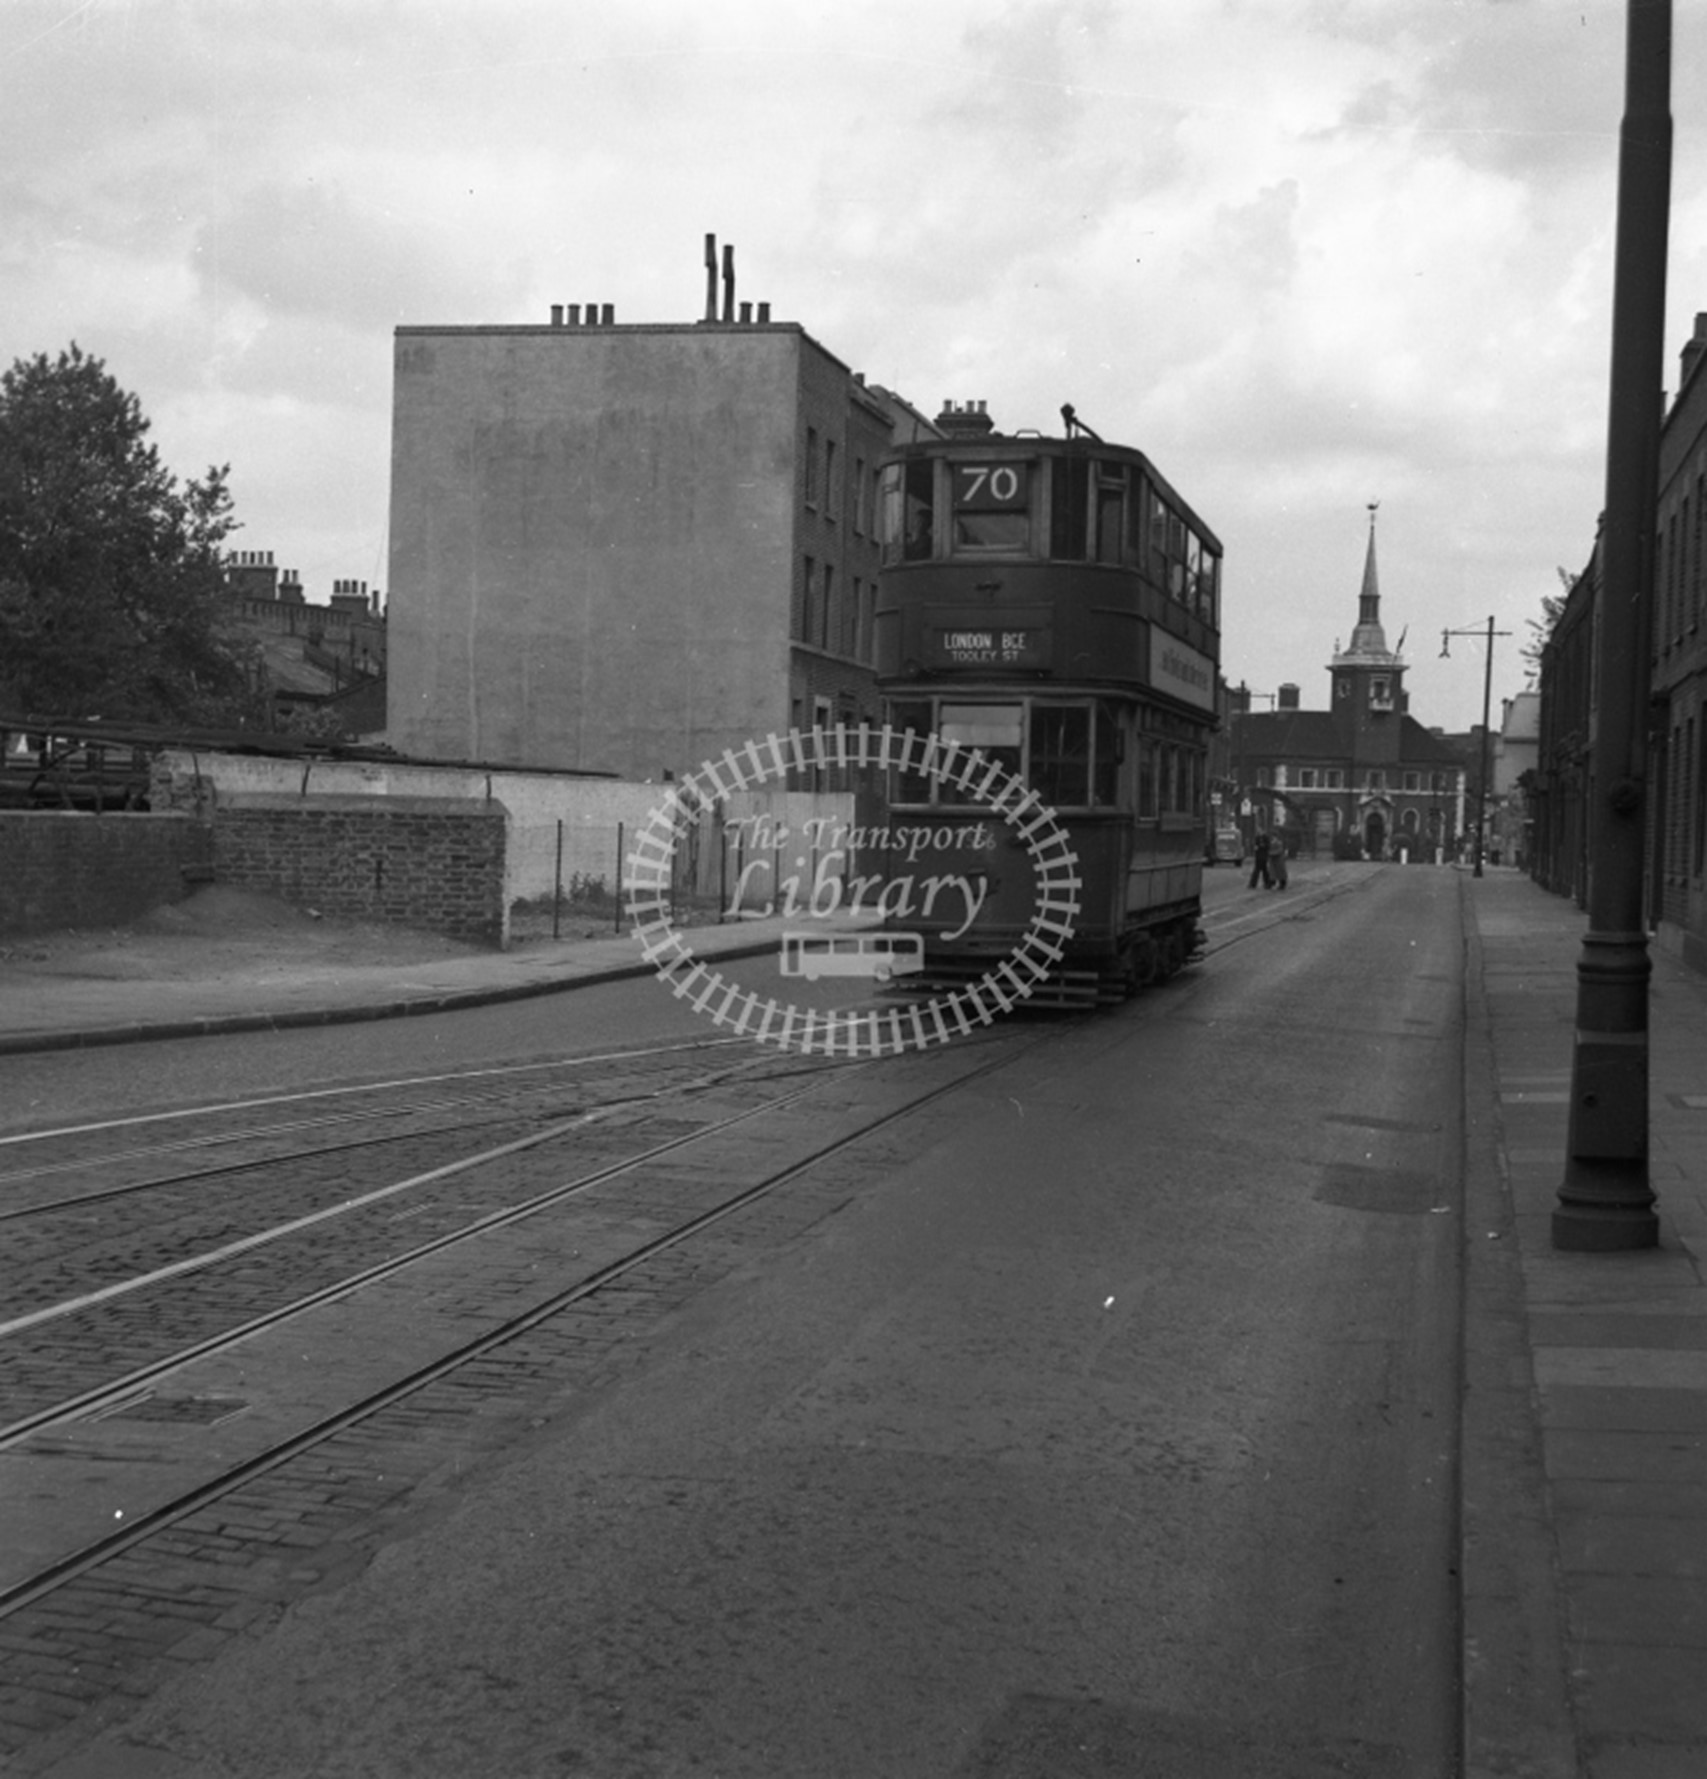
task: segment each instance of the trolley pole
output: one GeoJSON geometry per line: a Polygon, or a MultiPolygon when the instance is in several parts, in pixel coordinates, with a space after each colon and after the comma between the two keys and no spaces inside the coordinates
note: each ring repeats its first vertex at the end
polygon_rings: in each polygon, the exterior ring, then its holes
{"type": "Polygon", "coordinates": [[[1628,0],[1625,105],[1620,141],[1605,508],[1601,545],[1601,669],[1588,816],[1590,864],[1589,923],[1580,957],[1566,1165],[1550,1227],[1553,1247],[1573,1251],[1618,1251],[1656,1246],[1659,1226],[1648,1176],[1648,985],[1651,972],[1644,908],[1644,842],[1657,462],[1662,403],[1666,272],[1672,124],[1669,109],[1672,0],[1628,0]]]}

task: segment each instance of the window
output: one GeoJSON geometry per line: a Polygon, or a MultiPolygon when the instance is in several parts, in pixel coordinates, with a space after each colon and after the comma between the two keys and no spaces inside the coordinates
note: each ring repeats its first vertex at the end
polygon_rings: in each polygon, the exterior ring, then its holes
{"type": "Polygon", "coordinates": [[[1098,702],[1096,709],[1093,798],[1097,804],[1114,805],[1119,801],[1119,770],[1123,755],[1121,730],[1113,707],[1106,702],[1098,702]]]}
{"type": "Polygon", "coordinates": [[[1101,464],[1096,467],[1095,558],[1098,562],[1118,564],[1122,558],[1122,525],[1126,490],[1126,467],[1118,464],[1101,464]]]}
{"type": "Polygon", "coordinates": [[[1218,626],[1218,561],[1207,545],[1199,544],[1200,558],[1196,576],[1197,584],[1196,608],[1199,617],[1212,626],[1218,626]]]}
{"type": "Polygon", "coordinates": [[[934,554],[934,466],[928,458],[908,462],[904,467],[901,555],[905,561],[927,560],[934,554]]]}
{"type": "MultiPolygon", "coordinates": [[[[903,734],[911,730],[921,741],[932,733],[933,716],[931,703],[927,700],[913,701],[894,701],[889,706],[887,720],[895,732],[903,734]]],[[[891,774],[891,799],[898,803],[927,803],[932,800],[933,780],[923,772],[894,770],[891,774]]]]}
{"type": "Polygon", "coordinates": [[[1158,743],[1148,738],[1142,738],[1139,743],[1138,817],[1142,820],[1155,820],[1158,814],[1158,743]]]}
{"type": "Polygon", "coordinates": [[[806,433],[805,470],[805,504],[809,507],[817,506],[819,497],[818,474],[818,435],[816,429],[809,426],[806,433]]]}
{"type": "Polygon", "coordinates": [[[1302,789],[1312,789],[1317,788],[1318,771],[1313,768],[1300,768],[1298,774],[1298,787],[1302,789]]]}
{"type": "Polygon", "coordinates": [[[1420,788],[1420,774],[1415,771],[1406,771],[1403,776],[1403,789],[1408,792],[1418,792],[1420,788]]]}
{"type": "Polygon", "coordinates": [[[953,464],[950,469],[952,540],[956,553],[990,551],[1029,552],[1031,535],[1029,509],[1030,466],[1023,463],[997,463],[981,461],[953,464]]]}
{"type": "Polygon", "coordinates": [[[837,447],[834,440],[826,439],[824,446],[824,515],[827,520],[835,521],[838,511],[836,474],[837,458],[837,447]]]}
{"type": "Polygon", "coordinates": [[[816,642],[819,631],[817,566],[814,558],[808,555],[804,559],[804,583],[803,616],[800,639],[810,645],[816,642]]]}
{"type": "Polygon", "coordinates": [[[839,625],[839,611],[835,596],[836,570],[833,564],[826,562],[823,566],[823,577],[820,628],[819,633],[813,640],[821,647],[829,649],[837,645],[839,625]]]}
{"type": "Polygon", "coordinates": [[[1082,805],[1090,803],[1091,711],[1085,706],[1052,707],[1039,704],[1032,710],[1028,783],[1051,806],[1082,805]]]}
{"type": "Polygon", "coordinates": [[[866,581],[861,585],[858,597],[860,634],[859,656],[866,664],[876,666],[875,636],[875,606],[876,582],[866,581]]]}
{"type": "Polygon", "coordinates": [[[1009,772],[1017,775],[1022,769],[1023,705],[1016,703],[962,704],[944,701],[939,709],[938,732],[943,740],[977,750],[1009,772]]]}
{"type": "Polygon", "coordinates": [[[853,477],[854,506],[852,519],[853,529],[856,535],[864,535],[868,527],[868,490],[866,465],[864,458],[856,458],[853,477]]]}
{"type": "Polygon", "coordinates": [[[1325,770],[1324,783],[1324,788],[1331,790],[1344,790],[1344,773],[1342,768],[1329,768],[1325,770]]]}
{"type": "Polygon", "coordinates": [[[1050,556],[1059,560],[1083,560],[1087,552],[1087,528],[1091,464],[1088,458],[1074,456],[1051,459],[1051,525],[1050,556]]]}
{"type": "Polygon", "coordinates": [[[1367,776],[1367,789],[1378,790],[1385,788],[1385,775],[1381,769],[1369,769],[1367,776]]]}

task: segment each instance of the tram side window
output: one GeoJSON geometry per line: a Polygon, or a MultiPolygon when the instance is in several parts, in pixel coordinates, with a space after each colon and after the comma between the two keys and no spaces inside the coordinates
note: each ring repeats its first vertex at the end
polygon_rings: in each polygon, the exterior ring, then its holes
{"type": "Polygon", "coordinates": [[[1211,626],[1218,627],[1218,561],[1207,545],[1201,545],[1197,575],[1197,608],[1200,616],[1211,626]]]}
{"type": "Polygon", "coordinates": [[[1122,525],[1126,488],[1126,467],[1119,464],[1100,464],[1097,472],[1095,558],[1100,562],[1118,564],[1122,559],[1122,525]]]}
{"type": "Polygon", "coordinates": [[[1036,705],[1032,712],[1028,783],[1051,806],[1081,806],[1090,803],[1091,719],[1088,707],[1036,705]]]}
{"type": "Polygon", "coordinates": [[[1149,576],[1157,586],[1165,588],[1167,584],[1167,556],[1169,511],[1164,500],[1152,491],[1150,502],[1149,525],[1149,576]]]}
{"type": "Polygon", "coordinates": [[[1156,820],[1158,813],[1159,745],[1152,740],[1144,738],[1139,741],[1137,814],[1140,820],[1156,820]]]}
{"type": "Polygon", "coordinates": [[[1093,800],[1096,804],[1108,806],[1119,802],[1119,772],[1123,754],[1119,724],[1114,709],[1106,702],[1098,702],[1095,712],[1095,734],[1093,800]]]}

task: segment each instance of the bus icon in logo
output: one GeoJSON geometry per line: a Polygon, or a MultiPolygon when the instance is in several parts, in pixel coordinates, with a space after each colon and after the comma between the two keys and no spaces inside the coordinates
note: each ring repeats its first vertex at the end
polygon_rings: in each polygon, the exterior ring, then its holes
{"type": "Polygon", "coordinates": [[[825,977],[864,977],[884,983],[897,976],[921,972],[924,967],[923,938],[918,933],[878,932],[833,935],[807,932],[792,932],[783,934],[779,972],[786,977],[801,977],[810,982],[825,977]]]}

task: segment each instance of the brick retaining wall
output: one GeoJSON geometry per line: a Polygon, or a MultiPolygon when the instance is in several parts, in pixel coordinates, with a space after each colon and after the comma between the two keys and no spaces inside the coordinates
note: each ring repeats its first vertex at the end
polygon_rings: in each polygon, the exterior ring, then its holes
{"type": "Polygon", "coordinates": [[[184,875],[204,876],[212,861],[212,836],[205,825],[182,813],[102,813],[43,811],[0,811],[0,932],[21,933],[128,924],[161,904],[180,901],[195,884],[184,875]]]}
{"type": "Polygon", "coordinates": [[[505,892],[506,815],[502,808],[433,799],[342,797],[313,799],[253,795],[218,799],[214,820],[214,860],[219,883],[273,894],[324,914],[395,921],[467,941],[503,947],[508,943],[508,908],[505,892]]]}

